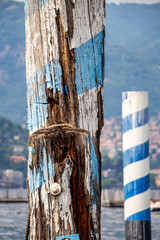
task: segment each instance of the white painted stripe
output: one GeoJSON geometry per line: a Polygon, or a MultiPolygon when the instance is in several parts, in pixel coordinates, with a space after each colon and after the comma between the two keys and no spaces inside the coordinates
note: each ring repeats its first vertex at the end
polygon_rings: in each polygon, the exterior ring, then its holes
{"type": "Polygon", "coordinates": [[[90,39],[99,33],[104,29],[105,24],[105,20],[104,1],[102,0],[98,0],[100,1],[94,0],[90,1],[90,4],[88,4],[88,1],[84,0],[77,0],[75,1],[74,16],[74,23],[73,34],[73,38],[71,41],[71,49],[76,48],[90,39]]]}
{"type": "Polygon", "coordinates": [[[92,89],[86,92],[79,95],[78,94],[79,106],[79,122],[80,128],[88,130],[92,136],[90,137],[95,136],[96,133],[98,128],[98,93],[99,91],[103,92],[103,88],[102,86],[98,86],[98,87],[92,89]]]}
{"type": "Polygon", "coordinates": [[[129,115],[135,113],[144,109],[148,107],[148,93],[146,92],[129,92],[127,93],[128,97],[127,99],[123,101],[122,106],[122,118],[124,118],[129,115]]]}
{"type": "MultiPolygon", "coordinates": [[[[63,29],[66,33],[68,30],[67,20],[66,5],[66,0],[57,0],[56,3],[51,0],[42,7],[39,12],[37,11],[32,15],[27,18],[25,23],[26,39],[26,74],[27,78],[36,72],[43,69],[43,66],[47,65],[49,61],[59,58],[59,52],[58,31],[56,20],[56,11],[59,10],[62,23],[63,29]]],[[[103,0],[97,1],[98,0],[93,0],[91,4],[93,6],[89,12],[88,7],[88,2],[84,0],[75,0],[75,6],[73,12],[73,19],[74,23],[73,30],[73,38],[69,40],[70,49],[76,48],[89,40],[99,33],[104,29],[105,21],[105,13],[104,11],[103,0]]]]}
{"type": "Polygon", "coordinates": [[[131,198],[127,199],[124,203],[124,219],[126,219],[132,215],[142,211],[149,208],[150,206],[150,189],[148,190],[143,193],[137,195],[131,198]]]}
{"type": "Polygon", "coordinates": [[[149,137],[148,128],[148,122],[147,124],[141,127],[136,128],[128,131],[123,134],[123,152],[124,152],[129,149],[131,148],[139,145],[142,144],[147,141],[149,137]]]}
{"type": "Polygon", "coordinates": [[[40,10],[38,15],[38,11],[34,14],[27,18],[25,22],[26,42],[26,77],[28,78],[38,71],[43,69],[44,66],[48,64],[51,60],[59,58],[59,50],[58,35],[58,31],[56,23],[56,9],[53,1],[49,1],[51,2],[46,3],[40,10]]]}
{"type": "Polygon", "coordinates": [[[145,159],[131,164],[127,166],[123,169],[123,182],[124,186],[129,183],[145,176],[149,174],[149,157],[145,159]]]}

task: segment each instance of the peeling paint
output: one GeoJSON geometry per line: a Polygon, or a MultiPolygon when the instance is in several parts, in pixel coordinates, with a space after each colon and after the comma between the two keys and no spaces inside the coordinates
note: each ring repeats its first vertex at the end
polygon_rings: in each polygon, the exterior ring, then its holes
{"type": "MultiPolygon", "coordinates": [[[[60,139],[56,134],[51,131],[46,135],[42,132],[40,136],[38,135],[38,139],[36,138],[36,134],[31,137],[30,144],[34,146],[29,148],[29,171],[30,176],[29,180],[30,200],[30,206],[36,206],[35,211],[39,211],[39,204],[42,205],[43,204],[44,213],[46,220],[46,224],[52,225],[51,216],[52,214],[54,221],[54,232],[53,236],[60,234],[62,229],[71,234],[73,234],[76,232],[76,228],[74,216],[74,209],[80,206],[78,201],[82,202],[78,198],[79,196],[74,195],[74,199],[76,196],[76,202],[73,198],[72,192],[75,191],[75,165],[80,161],[83,167],[84,163],[84,171],[80,166],[79,172],[84,172],[84,176],[80,177],[80,179],[84,179],[84,181],[76,183],[80,185],[76,191],[83,196],[86,194],[86,199],[85,203],[89,206],[90,202],[89,200],[90,182],[90,144],[86,144],[87,142],[89,143],[89,138],[83,130],[79,130],[81,135],[77,138],[82,141],[81,148],[81,152],[77,153],[79,147],[75,150],[66,146],[69,149],[70,153],[64,160],[60,160],[59,164],[53,156],[57,156],[58,151],[58,146],[62,146],[65,137],[60,144],[53,144],[49,146],[54,149],[54,151],[49,148],[51,150],[48,150],[49,142],[55,141],[60,139]],[[57,181],[61,185],[62,191],[60,195],[56,197],[50,194],[50,185],[57,181]],[[60,227],[60,221],[63,227],[64,228],[60,227]],[[37,169],[36,165],[39,165],[39,168],[37,169]],[[75,159],[72,159],[72,154],[75,159]],[[78,159],[75,158],[76,154],[78,159]],[[72,153],[73,150],[76,153],[72,153]],[[81,158],[84,158],[83,162],[81,158]],[[52,210],[54,212],[51,214],[52,210]],[[68,229],[69,226],[70,232],[68,229]],[[51,204],[49,203],[51,200],[51,204]]],[[[83,214],[86,214],[85,211],[90,209],[86,206],[86,210],[84,208],[80,208],[78,213],[82,218],[83,223],[83,214]]],[[[72,134],[70,129],[68,129],[68,136],[70,140],[70,138],[74,132],[76,136],[77,134],[74,129],[72,134]]],[[[70,143],[73,147],[74,142],[72,139],[72,143],[70,143]]],[[[34,217],[32,217],[33,222],[34,217]]]]}
{"type": "Polygon", "coordinates": [[[92,168],[91,166],[92,174],[92,180],[96,180],[97,184],[99,184],[99,160],[97,156],[96,157],[95,147],[94,149],[94,145],[92,142],[91,147],[91,156],[92,168]]]}
{"type": "Polygon", "coordinates": [[[79,95],[78,97],[79,101],[79,120],[80,128],[88,130],[90,132],[91,138],[96,137],[96,132],[98,128],[98,115],[97,110],[99,105],[98,100],[98,94],[96,93],[100,92],[100,87],[102,86],[100,86],[98,87],[79,95]]]}
{"type": "Polygon", "coordinates": [[[27,19],[29,16],[29,9],[31,12],[31,14],[34,14],[36,11],[41,9],[44,5],[50,1],[51,0],[35,0],[34,4],[34,8],[32,3],[31,1],[33,0],[25,0],[25,15],[27,19]]]}
{"type": "Polygon", "coordinates": [[[46,79],[46,82],[47,88],[53,89],[53,96],[56,92],[56,89],[62,93],[63,93],[62,85],[62,81],[61,77],[62,75],[62,71],[61,67],[59,63],[59,59],[55,59],[55,62],[51,61],[45,66],[44,67],[44,71],[46,79]]]}
{"type": "Polygon", "coordinates": [[[42,82],[42,79],[46,79],[46,85],[48,89],[52,89],[53,93],[53,95],[55,94],[57,90],[62,93],[63,92],[62,85],[62,79],[61,81],[62,71],[58,59],[56,59],[54,63],[52,60],[49,64],[44,67],[44,73],[39,71],[35,74],[32,75],[27,81],[27,93],[28,119],[27,123],[28,122],[27,126],[29,131],[31,132],[36,131],[36,130],[46,126],[47,125],[48,111],[48,106],[46,93],[45,88],[45,82],[42,82]]]}
{"type": "Polygon", "coordinates": [[[37,168],[33,165],[33,159],[35,156],[35,148],[29,146],[29,150],[28,167],[28,174],[29,182],[30,198],[32,197],[32,193],[36,192],[39,188],[39,187],[44,185],[47,181],[52,179],[54,176],[54,165],[49,153],[47,157],[46,148],[46,143],[45,139],[43,143],[44,145],[44,146],[42,150],[42,153],[40,153],[39,157],[41,160],[42,161],[39,169],[35,169],[37,168]]]}
{"type": "Polygon", "coordinates": [[[96,0],[90,1],[78,0],[74,1],[68,0],[58,0],[54,1],[44,0],[25,0],[26,24],[26,67],[27,89],[27,107],[28,117],[27,124],[29,135],[28,181],[29,185],[31,217],[31,227],[30,240],[47,239],[53,240],[67,238],[74,239],[100,239],[100,166],[99,139],[101,128],[103,124],[103,101],[102,97],[103,93],[103,60],[104,54],[103,50],[104,40],[104,0],[96,0]],[[61,187],[62,191],[60,195],[54,197],[50,192],[50,185],[57,182],[61,187]]]}
{"type": "Polygon", "coordinates": [[[59,205],[61,209],[60,214],[61,219],[64,221],[64,226],[67,231],[68,226],[68,222],[70,223],[71,231],[73,231],[73,228],[74,224],[72,216],[71,216],[73,211],[72,206],[72,200],[70,185],[70,181],[73,169],[73,164],[70,158],[66,162],[64,171],[62,177],[62,188],[65,190],[60,194],[59,199],[59,205]]]}
{"type": "Polygon", "coordinates": [[[29,131],[31,132],[35,130],[37,130],[38,127],[45,126],[46,124],[46,119],[48,116],[47,105],[47,101],[45,93],[45,84],[42,79],[43,79],[42,73],[40,72],[35,73],[30,79],[27,80],[27,108],[28,117],[27,120],[27,126],[29,131]]]}
{"type": "Polygon", "coordinates": [[[74,235],[70,235],[60,236],[56,237],[56,240],[65,240],[63,239],[70,240],[80,240],[79,235],[80,234],[72,234],[74,235]]]}
{"type": "Polygon", "coordinates": [[[77,91],[78,95],[79,95],[100,85],[102,85],[103,77],[102,69],[103,71],[102,64],[103,44],[103,31],[97,35],[92,38],[82,45],[75,49],[76,69],[76,79],[77,91]]]}
{"type": "Polygon", "coordinates": [[[95,147],[94,149],[94,145],[92,142],[91,147],[91,173],[92,171],[91,180],[91,206],[95,205],[99,200],[100,202],[100,194],[99,189],[95,188],[95,186],[99,186],[100,181],[99,180],[100,176],[99,175],[99,168],[100,170],[99,164],[99,160],[97,156],[96,157],[95,147]]]}
{"type": "Polygon", "coordinates": [[[49,178],[51,181],[52,177],[54,177],[54,163],[53,165],[52,160],[50,154],[48,156],[49,161],[48,159],[48,168],[49,178]]]}
{"type": "Polygon", "coordinates": [[[68,88],[66,84],[65,87],[65,93],[68,94],[68,88]]]}

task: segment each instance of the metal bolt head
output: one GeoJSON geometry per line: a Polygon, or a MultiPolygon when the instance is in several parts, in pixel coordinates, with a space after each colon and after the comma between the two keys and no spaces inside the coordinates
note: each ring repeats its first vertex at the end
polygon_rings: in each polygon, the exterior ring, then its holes
{"type": "Polygon", "coordinates": [[[54,196],[58,196],[61,192],[61,186],[57,183],[51,183],[50,188],[50,193],[54,196]]]}

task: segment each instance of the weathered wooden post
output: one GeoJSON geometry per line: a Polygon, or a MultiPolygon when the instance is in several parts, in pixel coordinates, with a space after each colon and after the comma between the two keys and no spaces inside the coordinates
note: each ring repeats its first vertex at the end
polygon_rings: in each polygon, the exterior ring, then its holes
{"type": "Polygon", "coordinates": [[[123,158],[124,172],[123,170],[124,178],[124,200],[125,198],[124,207],[125,229],[126,235],[126,240],[136,239],[149,240],[151,239],[150,206],[150,198],[149,175],[149,148],[148,125],[148,92],[124,92],[122,95],[123,102],[122,103],[123,132],[123,158]]]}
{"type": "Polygon", "coordinates": [[[104,31],[105,17],[105,0],[100,0],[25,0],[26,27],[26,65],[27,87],[27,105],[29,141],[28,179],[29,197],[30,219],[30,239],[42,239],[53,240],[70,239],[77,240],[100,239],[100,193],[101,189],[100,184],[101,180],[100,173],[101,166],[100,162],[99,141],[100,134],[103,123],[103,100],[102,96],[103,86],[104,31]]]}

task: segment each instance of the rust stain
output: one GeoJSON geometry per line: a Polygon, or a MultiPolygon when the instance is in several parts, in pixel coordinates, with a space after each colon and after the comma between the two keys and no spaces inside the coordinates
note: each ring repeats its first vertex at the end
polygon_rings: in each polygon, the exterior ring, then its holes
{"type": "Polygon", "coordinates": [[[64,30],[62,24],[60,13],[61,12],[57,11],[57,24],[59,31],[58,30],[59,36],[59,49],[60,61],[62,69],[63,75],[62,84],[64,88],[64,92],[65,92],[65,88],[66,86],[68,90],[68,94],[64,94],[63,97],[63,103],[61,106],[65,105],[65,109],[64,113],[63,117],[67,115],[67,123],[70,123],[78,127],[78,114],[79,116],[78,109],[78,99],[76,86],[75,81],[76,72],[75,71],[75,58],[74,49],[70,50],[69,46],[70,44],[69,39],[69,35],[64,30]]]}
{"type": "MultiPolygon", "coordinates": [[[[38,9],[37,12],[34,26],[31,32],[31,39],[38,38],[37,43],[39,47],[33,49],[34,63],[34,67],[38,66],[42,73],[40,82],[45,85],[45,91],[44,95],[47,99],[48,115],[47,124],[46,128],[38,130],[32,134],[29,133],[29,146],[36,150],[31,155],[32,160],[29,166],[29,170],[35,178],[34,180],[39,184],[35,192],[30,193],[32,196],[30,204],[31,212],[31,224],[32,230],[30,240],[40,240],[56,239],[56,236],[63,236],[78,233],[81,240],[97,239],[93,221],[91,214],[91,203],[90,194],[86,188],[85,184],[86,164],[86,153],[87,139],[90,133],[84,129],[80,129],[79,116],[79,103],[75,81],[76,76],[75,63],[75,53],[74,49],[70,49],[71,42],[73,35],[74,27],[73,16],[74,4],[72,0],[65,0],[67,17],[68,32],[65,32],[62,23],[60,11],[55,9],[57,15],[55,24],[58,30],[59,64],[62,69],[61,84],[63,89],[62,93],[56,89],[53,95],[53,89],[47,87],[46,79],[43,68],[45,64],[43,59],[44,49],[44,39],[42,39],[42,31],[48,29],[43,29],[42,18],[46,18],[45,13],[43,17],[38,9]],[[57,182],[63,186],[63,176],[67,164],[72,176],[65,180],[69,181],[65,200],[67,201],[67,194],[71,196],[71,202],[68,206],[69,210],[65,212],[65,216],[61,216],[63,205],[60,201],[60,196],[56,197],[51,195],[47,188],[50,183],[49,181],[57,182]],[[54,175],[49,179],[49,162],[54,168],[54,175]],[[36,27],[38,30],[38,36],[33,34],[36,27]],[[44,192],[46,195],[43,203],[42,199],[44,192]],[[45,159],[43,149],[46,151],[46,159],[45,159]],[[47,165],[43,170],[45,160],[47,165]],[[55,217],[56,208],[59,211],[55,217]],[[92,229],[93,237],[90,236],[92,229]],[[67,223],[64,221],[66,216],[67,223]],[[48,207],[46,211],[46,206],[48,207]]],[[[103,121],[102,98],[100,90],[97,95],[99,109],[97,115],[99,120],[98,125],[98,129],[96,135],[96,154],[100,159],[99,146],[99,137],[103,121]]],[[[35,78],[34,95],[38,98],[38,80],[35,78]]],[[[48,56],[52,55],[51,61],[55,62],[53,52],[49,52],[49,46],[45,55],[49,58],[48,56]]],[[[30,0],[30,6],[34,5],[34,9],[29,9],[29,14],[32,14],[32,11],[36,12],[34,3],[30,0]]],[[[54,36],[52,35],[49,40],[50,45],[54,45],[54,36]]],[[[33,22],[29,18],[29,23],[31,27],[33,22]]],[[[39,0],[35,2],[39,4],[43,1],[39,0]]],[[[33,103],[31,99],[29,103],[32,107],[33,103]]],[[[94,189],[98,188],[95,181],[94,189]]],[[[97,206],[100,210],[100,203],[97,203],[97,206]]],[[[97,218],[100,223],[100,213],[97,218]]],[[[62,194],[67,190],[64,187],[62,194]]],[[[100,232],[100,225],[98,227],[100,232]]]]}

